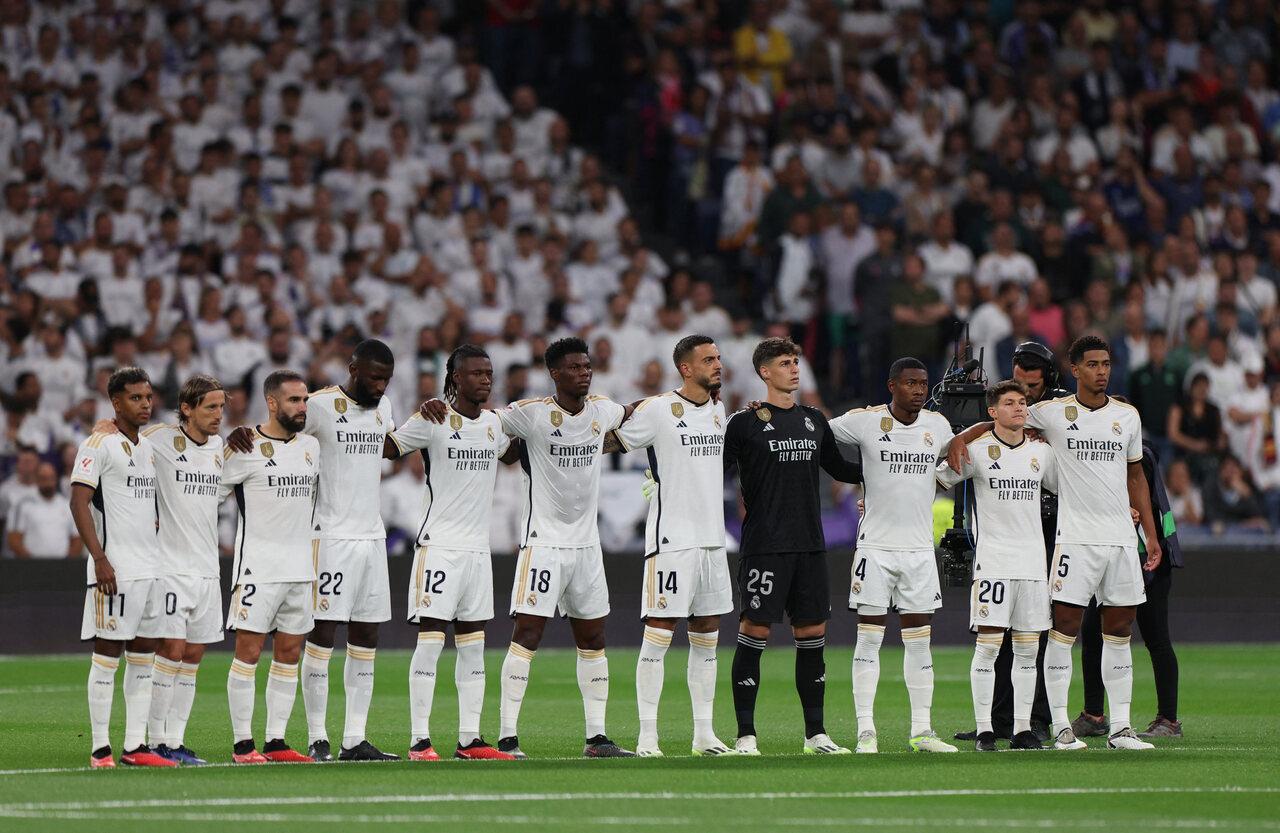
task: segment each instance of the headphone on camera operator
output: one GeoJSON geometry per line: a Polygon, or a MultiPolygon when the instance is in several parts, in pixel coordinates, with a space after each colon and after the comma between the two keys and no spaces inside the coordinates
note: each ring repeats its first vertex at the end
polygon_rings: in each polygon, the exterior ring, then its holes
{"type": "Polygon", "coordinates": [[[1071,392],[1061,388],[1061,376],[1052,351],[1043,344],[1033,341],[1020,343],[1015,349],[1013,355],[1013,378],[1027,385],[1031,395],[1029,405],[1065,396],[1069,396],[1071,392]],[[1030,374],[1040,373],[1040,379],[1033,379],[1030,374]]]}

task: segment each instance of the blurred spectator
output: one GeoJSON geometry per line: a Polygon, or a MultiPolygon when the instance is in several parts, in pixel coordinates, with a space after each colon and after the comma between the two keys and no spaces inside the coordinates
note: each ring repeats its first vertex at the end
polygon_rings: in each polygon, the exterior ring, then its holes
{"type": "Polygon", "coordinates": [[[1221,412],[1209,399],[1210,382],[1207,375],[1202,372],[1191,375],[1185,395],[1169,408],[1167,420],[1167,435],[1177,454],[1185,458],[1197,483],[1205,483],[1212,476],[1221,454],[1226,450],[1226,439],[1223,432],[1221,412]]]}
{"type": "Polygon", "coordinates": [[[59,491],[58,471],[52,463],[40,463],[36,472],[35,484],[38,491],[36,495],[18,503],[9,512],[6,526],[8,551],[16,558],[41,559],[77,557],[82,556],[83,548],[72,517],[67,495],[59,491]]]}
{"type": "Polygon", "coordinates": [[[1261,498],[1257,490],[1250,484],[1240,461],[1231,455],[1225,455],[1217,464],[1216,474],[1209,479],[1203,488],[1204,520],[1215,532],[1221,532],[1227,525],[1238,526],[1247,529],[1264,531],[1269,528],[1261,498]]]}

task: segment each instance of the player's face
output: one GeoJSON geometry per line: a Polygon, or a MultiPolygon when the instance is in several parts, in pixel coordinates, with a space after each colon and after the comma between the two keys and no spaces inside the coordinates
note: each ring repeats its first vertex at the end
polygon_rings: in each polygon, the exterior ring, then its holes
{"type": "Polygon", "coordinates": [[[118,420],[122,420],[130,426],[136,429],[144,425],[150,420],[152,408],[153,396],[151,385],[147,382],[137,382],[126,386],[124,390],[117,394],[112,400],[118,420]]]}
{"type": "Polygon", "coordinates": [[[770,362],[761,367],[761,375],[771,389],[786,393],[795,392],[799,387],[800,368],[798,355],[784,355],[775,358],[770,362]]]}
{"type": "Polygon", "coordinates": [[[358,404],[364,407],[374,407],[381,401],[394,371],[394,365],[371,361],[365,361],[358,363],[352,363],[349,369],[354,382],[353,394],[358,404]]]}
{"type": "Polygon", "coordinates": [[[199,432],[207,436],[212,436],[218,433],[223,417],[226,400],[225,391],[215,390],[205,394],[194,409],[185,404],[181,405],[182,411],[192,426],[199,432]]]}
{"type": "Polygon", "coordinates": [[[557,366],[551,370],[551,376],[558,391],[562,390],[567,394],[580,397],[588,395],[592,375],[592,369],[590,357],[585,353],[572,353],[565,356],[557,366]]]}
{"type": "Polygon", "coordinates": [[[1020,429],[1024,427],[1027,417],[1027,398],[1016,392],[1009,392],[1002,395],[995,405],[987,409],[990,417],[1001,427],[1007,429],[1020,429]]]}
{"type": "Polygon", "coordinates": [[[1017,381],[1021,382],[1028,388],[1028,401],[1033,402],[1038,402],[1044,397],[1046,385],[1045,376],[1043,369],[1025,369],[1015,365],[1013,369],[1013,378],[1017,381]]]}
{"type": "Polygon", "coordinates": [[[1093,350],[1085,353],[1079,364],[1073,364],[1071,368],[1072,374],[1078,379],[1078,387],[1081,391],[1093,394],[1100,394],[1106,391],[1111,369],[1111,359],[1109,353],[1104,350],[1093,350]]]}
{"type": "Polygon", "coordinates": [[[268,406],[274,419],[287,431],[294,433],[301,431],[305,427],[307,404],[307,387],[303,381],[286,381],[274,396],[268,398],[268,406]]]}
{"type": "Polygon", "coordinates": [[[713,344],[704,344],[696,347],[690,357],[681,365],[682,376],[686,375],[696,384],[713,394],[720,390],[722,378],[722,361],[717,347],[713,344]]]}
{"type": "Polygon", "coordinates": [[[920,369],[907,369],[902,371],[898,377],[890,379],[888,383],[894,405],[899,409],[908,413],[917,413],[922,409],[928,394],[928,376],[927,371],[920,369]]]}
{"type": "Polygon", "coordinates": [[[493,367],[490,359],[481,357],[472,357],[464,359],[454,370],[454,380],[460,397],[480,406],[489,400],[492,389],[493,377],[493,367]]]}

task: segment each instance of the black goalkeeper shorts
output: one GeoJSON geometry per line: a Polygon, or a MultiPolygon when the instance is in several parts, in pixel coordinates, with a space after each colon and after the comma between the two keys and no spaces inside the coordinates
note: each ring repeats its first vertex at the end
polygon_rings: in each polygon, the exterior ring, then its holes
{"type": "Polygon", "coordinates": [[[830,585],[826,551],[742,555],[738,567],[738,587],[742,617],[761,623],[782,623],[784,612],[792,623],[826,621],[831,618],[830,585]]]}

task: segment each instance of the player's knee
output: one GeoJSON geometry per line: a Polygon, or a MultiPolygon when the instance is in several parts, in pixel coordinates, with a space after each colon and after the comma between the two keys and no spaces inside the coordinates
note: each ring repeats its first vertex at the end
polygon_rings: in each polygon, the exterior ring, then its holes
{"type": "Polygon", "coordinates": [[[184,654],[185,642],[181,640],[169,640],[167,639],[162,641],[156,650],[156,654],[161,657],[172,662],[180,662],[184,660],[184,654]]]}
{"type": "MultiPolygon", "coordinates": [[[[720,616],[698,616],[696,617],[690,617],[688,621],[688,630],[697,633],[714,633],[718,631],[720,622],[720,616]]],[[[671,626],[674,628],[674,621],[671,626]]]]}
{"type": "Polygon", "coordinates": [[[811,623],[797,623],[792,626],[793,634],[796,639],[810,639],[825,636],[826,622],[821,622],[811,623]]]}
{"type": "Polygon", "coordinates": [[[119,641],[96,638],[94,644],[94,652],[100,656],[117,658],[121,656],[125,644],[119,641]]]}
{"type": "Polygon", "coordinates": [[[317,622],[312,631],[307,637],[307,641],[319,647],[332,649],[334,646],[337,622],[317,622]]]}
{"type": "MultiPolygon", "coordinates": [[[[363,648],[376,649],[378,640],[378,627],[376,623],[360,622],[351,622],[348,627],[348,643],[363,648]]],[[[332,645],[332,637],[329,644],[332,645]]]]}
{"type": "Polygon", "coordinates": [[[202,644],[195,644],[187,643],[182,653],[182,662],[189,665],[197,665],[201,662],[206,646],[202,644]]]}
{"type": "Polygon", "coordinates": [[[159,643],[159,639],[138,637],[129,642],[127,647],[130,652],[144,654],[155,653],[159,643]]]}

